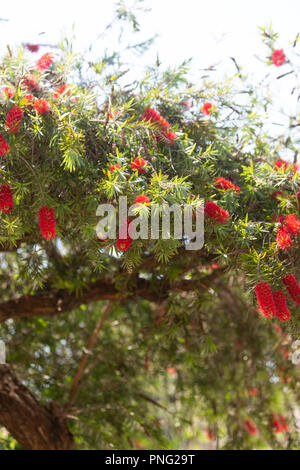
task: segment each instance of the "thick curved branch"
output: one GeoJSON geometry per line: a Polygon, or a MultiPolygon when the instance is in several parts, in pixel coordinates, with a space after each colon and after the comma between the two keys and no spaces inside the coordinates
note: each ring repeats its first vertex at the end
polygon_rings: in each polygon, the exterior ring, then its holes
{"type": "Polygon", "coordinates": [[[0,304],[0,322],[13,318],[24,318],[36,316],[50,316],[64,313],[78,307],[83,304],[87,304],[101,300],[123,300],[141,297],[156,303],[160,302],[168,297],[170,289],[173,292],[187,292],[200,290],[204,290],[211,286],[211,282],[222,274],[224,269],[221,268],[216,270],[211,274],[198,281],[189,281],[185,280],[175,283],[161,280],[157,282],[148,281],[137,277],[129,287],[129,290],[125,293],[120,292],[111,281],[105,279],[92,283],[77,296],[73,293],[66,290],[62,290],[46,289],[35,295],[26,295],[17,299],[8,301],[0,304]]]}
{"type": "Polygon", "coordinates": [[[27,450],[70,450],[75,448],[73,437],[68,429],[60,406],[54,401],[48,406],[41,405],[24,385],[9,365],[0,365],[0,425],[4,426],[23,448],[27,450]]]}

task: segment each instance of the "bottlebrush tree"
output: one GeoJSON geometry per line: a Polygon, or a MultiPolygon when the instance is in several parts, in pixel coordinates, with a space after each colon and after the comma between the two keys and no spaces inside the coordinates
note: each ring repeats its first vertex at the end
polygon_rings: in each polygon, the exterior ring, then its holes
{"type": "MultiPolygon", "coordinates": [[[[298,125],[299,116],[292,116],[284,135],[275,137],[265,124],[271,100],[238,70],[236,76],[217,82],[204,75],[195,86],[189,82],[187,65],[162,71],[159,61],[146,71],[146,76],[127,85],[124,67],[106,59],[88,64],[63,43],[59,53],[30,51],[10,50],[1,63],[0,130],[1,187],[0,191],[1,301],[0,306],[1,338],[6,344],[7,364],[0,365],[0,418],[2,447],[31,449],[198,448],[201,441],[210,439],[212,447],[228,449],[299,448],[297,421],[299,394],[299,368],[291,359],[300,330],[299,208],[300,174],[297,162],[298,138],[288,132],[298,125]],[[190,204],[196,209],[204,198],[205,244],[200,250],[186,250],[185,239],[131,239],[128,231],[112,240],[101,240],[96,233],[98,204],[111,203],[117,208],[120,194],[150,218],[150,204],[190,204]]],[[[262,30],[266,46],[266,67],[286,67],[284,74],[297,70],[273,31],[262,30]]],[[[290,54],[299,47],[296,40],[290,54]]]]}

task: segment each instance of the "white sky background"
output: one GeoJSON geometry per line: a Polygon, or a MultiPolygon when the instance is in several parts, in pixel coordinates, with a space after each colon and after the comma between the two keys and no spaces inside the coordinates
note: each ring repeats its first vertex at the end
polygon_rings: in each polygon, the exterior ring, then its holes
{"type": "MultiPolygon", "coordinates": [[[[196,78],[199,70],[216,63],[220,72],[235,73],[235,67],[229,57],[233,56],[242,67],[244,72],[260,77],[269,72],[275,77],[289,70],[288,65],[277,68],[273,66],[266,67],[258,58],[263,61],[267,54],[267,49],[262,43],[258,28],[272,23],[273,27],[281,36],[276,46],[284,49],[287,53],[291,42],[300,31],[300,0],[223,0],[147,0],[145,4],[153,10],[140,16],[141,28],[139,39],[145,39],[158,33],[158,37],[150,52],[136,61],[136,66],[141,69],[144,64],[153,64],[158,52],[163,65],[175,66],[188,57],[193,57],[193,76],[196,78]]],[[[73,25],[75,25],[75,51],[83,52],[94,42],[93,59],[101,59],[103,49],[117,44],[110,32],[104,41],[94,41],[113,17],[114,0],[85,0],[81,1],[55,0],[49,2],[34,0],[15,0],[11,2],[0,0],[0,17],[10,21],[0,23],[0,53],[5,52],[6,44],[13,46],[23,42],[56,44],[62,37],[71,35],[73,25]]],[[[274,114],[273,120],[282,119],[285,112],[297,112],[297,100],[290,95],[292,77],[274,81],[272,92],[278,101],[278,107],[284,112],[281,116],[274,114]]],[[[42,54],[33,54],[35,60],[42,54]]]]}

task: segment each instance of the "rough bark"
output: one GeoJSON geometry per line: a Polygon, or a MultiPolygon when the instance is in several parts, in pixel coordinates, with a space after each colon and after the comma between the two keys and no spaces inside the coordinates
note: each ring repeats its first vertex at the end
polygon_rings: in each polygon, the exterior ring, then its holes
{"type": "Polygon", "coordinates": [[[40,405],[31,392],[26,388],[13,370],[8,364],[0,365],[0,425],[4,426],[23,448],[27,450],[70,450],[75,448],[73,437],[68,429],[60,407],[56,402],[52,402],[49,406],[40,405]]]}

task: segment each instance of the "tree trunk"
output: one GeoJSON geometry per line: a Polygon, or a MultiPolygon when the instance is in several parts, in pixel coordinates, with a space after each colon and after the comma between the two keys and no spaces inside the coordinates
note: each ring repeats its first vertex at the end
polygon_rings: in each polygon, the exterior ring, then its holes
{"type": "Polygon", "coordinates": [[[4,426],[23,448],[27,450],[69,450],[75,448],[73,437],[68,429],[60,406],[54,401],[49,406],[40,405],[33,395],[22,383],[18,377],[9,365],[4,364],[0,366],[0,425],[4,426]]]}

